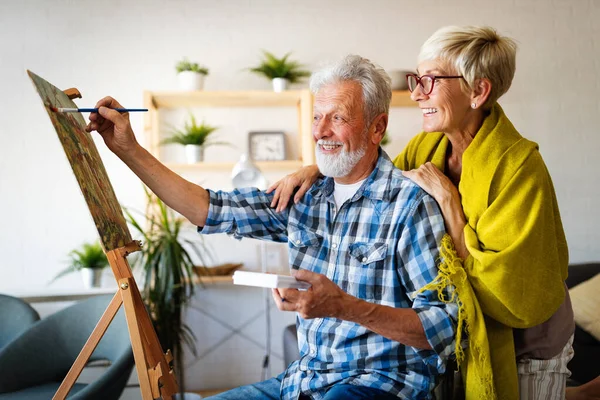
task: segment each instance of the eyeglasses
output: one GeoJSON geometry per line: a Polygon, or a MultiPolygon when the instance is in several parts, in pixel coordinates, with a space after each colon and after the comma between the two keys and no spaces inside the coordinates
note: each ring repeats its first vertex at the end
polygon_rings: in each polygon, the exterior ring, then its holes
{"type": "Polygon", "coordinates": [[[421,85],[421,89],[424,95],[429,95],[433,90],[436,79],[450,79],[463,78],[463,76],[444,76],[424,75],[420,77],[415,74],[407,74],[406,77],[409,91],[412,92],[416,89],[417,85],[421,85]]]}

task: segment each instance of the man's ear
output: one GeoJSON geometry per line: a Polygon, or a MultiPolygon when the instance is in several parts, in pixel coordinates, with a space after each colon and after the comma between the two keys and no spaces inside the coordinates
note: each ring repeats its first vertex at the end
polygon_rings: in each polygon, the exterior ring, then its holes
{"type": "Polygon", "coordinates": [[[474,108],[478,108],[484,105],[488,99],[490,95],[492,87],[492,84],[490,80],[486,78],[480,78],[482,79],[477,79],[475,85],[471,94],[471,104],[475,104],[474,108]]]}
{"type": "Polygon", "coordinates": [[[387,128],[388,120],[388,114],[382,113],[376,117],[371,125],[371,129],[369,130],[373,133],[369,136],[373,144],[379,145],[385,134],[387,128]]]}

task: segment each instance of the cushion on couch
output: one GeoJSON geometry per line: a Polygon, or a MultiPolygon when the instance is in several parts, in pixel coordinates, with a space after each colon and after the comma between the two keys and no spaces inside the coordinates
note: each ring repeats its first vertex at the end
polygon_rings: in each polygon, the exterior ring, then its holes
{"type": "Polygon", "coordinates": [[[577,325],[600,341],[600,273],[593,277],[575,286],[569,291],[572,303],[575,321],[577,325]]]}
{"type": "MultiPolygon", "coordinates": [[[[600,341],[582,328],[577,322],[577,315],[581,312],[577,309],[579,306],[574,298],[573,291],[578,285],[587,281],[600,273],[600,261],[599,263],[575,264],[569,266],[569,274],[566,283],[569,288],[570,293],[576,320],[576,326],[573,345],[574,353],[573,359],[569,362],[568,367],[572,373],[571,378],[575,383],[582,384],[591,380],[600,375],[600,345],[600,341]]],[[[598,289],[596,294],[600,295],[600,289],[598,289]]],[[[580,296],[577,292],[574,296],[580,296]]]]}

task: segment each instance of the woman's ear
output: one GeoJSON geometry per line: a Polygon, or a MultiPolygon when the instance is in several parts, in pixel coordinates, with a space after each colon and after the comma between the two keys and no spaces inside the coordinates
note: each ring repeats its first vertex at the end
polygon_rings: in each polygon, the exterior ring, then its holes
{"type": "Polygon", "coordinates": [[[490,80],[486,78],[480,78],[482,79],[477,79],[473,90],[471,96],[471,104],[473,108],[477,108],[483,106],[489,98],[492,88],[492,84],[490,80]]]}
{"type": "Polygon", "coordinates": [[[379,145],[385,134],[387,128],[388,120],[388,114],[382,113],[376,117],[371,126],[372,135],[371,136],[371,140],[373,144],[379,145]]]}

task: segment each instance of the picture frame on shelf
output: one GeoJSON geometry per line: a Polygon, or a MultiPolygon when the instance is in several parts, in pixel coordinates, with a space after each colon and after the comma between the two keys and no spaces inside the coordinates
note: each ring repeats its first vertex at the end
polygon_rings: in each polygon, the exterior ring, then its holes
{"type": "Polygon", "coordinates": [[[248,149],[250,157],[253,161],[281,161],[286,160],[286,142],[285,133],[282,131],[253,131],[248,133],[248,149]]]}

